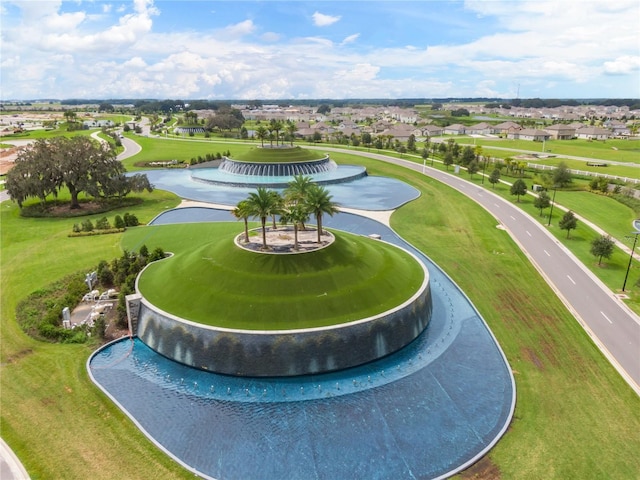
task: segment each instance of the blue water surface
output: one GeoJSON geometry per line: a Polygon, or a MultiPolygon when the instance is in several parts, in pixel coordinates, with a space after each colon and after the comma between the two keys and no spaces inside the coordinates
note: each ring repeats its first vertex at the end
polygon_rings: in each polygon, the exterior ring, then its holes
{"type": "MultiPolygon", "coordinates": [[[[344,207],[365,210],[378,211],[395,209],[419,196],[420,192],[412,186],[398,180],[379,176],[366,176],[350,182],[325,185],[332,195],[332,200],[344,207]]],[[[255,187],[246,187],[215,185],[196,181],[191,178],[192,173],[201,176],[205,175],[206,169],[164,169],[144,171],[150,181],[156,188],[170,191],[185,199],[232,206],[247,198],[250,192],[255,192],[255,187]]],[[[283,189],[274,188],[279,191],[283,189]]]]}
{"type": "MultiPolygon", "coordinates": [[[[327,227],[368,235],[375,232],[385,240],[413,251],[428,267],[433,298],[433,315],[429,327],[415,341],[397,353],[356,368],[320,375],[290,378],[255,379],[225,376],[185,367],[157,354],[137,339],[118,341],[97,352],[88,363],[93,380],[115,401],[160,448],[201,477],[221,479],[378,479],[383,480],[428,479],[450,476],[482,456],[506,430],[514,411],[515,387],[510,368],[490,331],[466,296],[432,261],[399,238],[389,227],[358,215],[341,213],[324,220],[327,227]]],[[[228,211],[190,208],[166,212],[157,218],[155,223],[230,220],[228,211]]],[[[346,196],[358,198],[359,190],[346,196]]]]}

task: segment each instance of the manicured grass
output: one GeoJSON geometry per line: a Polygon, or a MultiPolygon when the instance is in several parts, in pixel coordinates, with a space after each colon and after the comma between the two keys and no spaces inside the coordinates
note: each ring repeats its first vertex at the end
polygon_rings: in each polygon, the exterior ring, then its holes
{"type": "MultiPolygon", "coordinates": [[[[631,247],[632,240],[625,238],[631,232],[630,223],[636,217],[632,209],[617,202],[612,198],[581,190],[558,190],[556,197],[556,204],[565,206],[592,223],[599,226],[614,237],[631,247]]],[[[565,246],[614,292],[621,293],[630,256],[616,248],[610,259],[604,259],[599,266],[597,260],[589,251],[591,243],[599,234],[584,223],[579,221],[577,230],[572,230],[569,239],[566,238],[567,232],[559,229],[558,224],[564,213],[563,209],[555,208],[552,214],[552,224],[549,229],[565,246]]],[[[494,188],[488,181],[482,182],[479,173],[471,177],[462,169],[459,176],[507,199],[539,221],[547,226],[550,209],[544,209],[542,217],[533,204],[534,199],[533,195],[525,195],[517,202],[516,197],[510,194],[510,186],[499,182],[494,188]]],[[[639,279],[638,269],[640,264],[633,259],[625,292],[629,298],[624,301],[631,309],[640,315],[640,286],[634,285],[639,279]]],[[[405,158],[421,164],[421,157],[405,155],[405,158]]],[[[441,162],[435,161],[433,167],[443,171],[447,171],[441,162]]],[[[506,182],[513,182],[515,178],[503,176],[506,182]]],[[[529,186],[533,183],[531,179],[524,179],[529,186]]],[[[453,168],[449,168],[449,173],[453,173],[453,168]]],[[[333,154],[332,158],[341,158],[333,154]]],[[[586,182],[578,180],[573,183],[586,182]]]]}
{"type": "Polygon", "coordinates": [[[484,147],[496,147],[514,149],[513,157],[519,153],[515,150],[529,151],[553,155],[565,155],[623,162],[632,162],[637,163],[640,159],[640,139],[611,139],[604,141],[591,141],[579,139],[569,140],[549,140],[544,143],[524,140],[508,139],[494,139],[451,136],[447,136],[443,139],[453,138],[457,143],[480,145],[484,147]]]}
{"type": "Polygon", "coordinates": [[[233,239],[238,233],[238,223],[223,224],[186,224],[132,229],[130,235],[125,235],[125,244],[133,246],[141,242],[140,237],[170,249],[174,256],[152,265],[140,277],[139,288],[146,299],[163,310],[195,322],[223,327],[256,330],[298,329],[331,325],[368,317],[396,307],[411,297],[422,284],[424,277],[422,268],[409,254],[390,245],[364,237],[338,231],[332,244],[318,251],[291,255],[262,254],[245,250],[234,245],[233,239]]]}
{"type": "Polygon", "coordinates": [[[156,161],[170,161],[174,159],[187,162],[192,158],[220,152],[230,151],[233,157],[238,155],[254,147],[254,144],[240,143],[222,143],[211,140],[186,140],[157,138],[138,136],[131,137],[142,146],[142,151],[138,154],[132,157],[125,159],[123,162],[128,171],[133,171],[148,167],[138,167],[134,164],[156,161]]]}
{"type": "Polygon", "coordinates": [[[80,135],[85,136],[89,136],[96,131],[96,129],[88,130],[81,130],[67,131],[66,124],[62,124],[58,128],[49,130],[28,130],[21,133],[12,134],[3,136],[4,139],[9,140],[29,140],[48,139],[61,136],[70,137],[80,135]]]}
{"type": "MultiPolygon", "coordinates": [[[[514,419],[507,433],[481,463],[492,467],[499,479],[637,479],[640,468],[640,400],[618,375],[505,232],[495,228],[495,220],[472,201],[450,189],[415,172],[345,154],[331,154],[336,160],[367,165],[371,174],[392,176],[411,183],[423,192],[421,197],[401,208],[392,218],[394,228],[446,270],[470,297],[494,332],[514,371],[518,397],[514,419]]],[[[120,235],[73,239],[65,237],[74,220],[21,219],[14,204],[4,202],[0,207],[2,253],[0,264],[2,271],[0,377],[0,416],[2,435],[26,465],[32,478],[101,479],[123,478],[134,479],[155,479],[193,478],[193,474],[184,470],[151,444],[119,410],[89,382],[84,365],[90,351],[84,346],[43,344],[29,339],[18,329],[14,317],[16,303],[32,291],[68,273],[93,266],[99,260],[118,256],[120,235]]],[[[143,222],[178,200],[155,191],[144,206],[130,210],[143,222]]],[[[234,144],[220,147],[234,151],[234,144]]]]}
{"type": "Polygon", "coordinates": [[[553,479],[635,479],[640,469],[640,460],[635,452],[640,448],[640,399],[624,382],[569,313],[505,232],[495,228],[496,222],[490,215],[469,199],[452,193],[450,188],[412,172],[401,171],[378,163],[370,163],[369,172],[393,176],[418,186],[423,193],[419,199],[406,205],[392,216],[392,226],[405,238],[424,252],[453,277],[481,312],[505,353],[514,372],[518,397],[514,419],[508,432],[482,463],[486,465],[492,462],[504,479],[546,478],[553,479]]]}
{"type": "Polygon", "coordinates": [[[269,148],[266,146],[262,148],[255,147],[240,154],[231,156],[235,160],[249,162],[272,163],[278,163],[299,162],[315,160],[319,160],[325,157],[325,155],[316,150],[311,150],[298,147],[285,147],[269,148]]]}

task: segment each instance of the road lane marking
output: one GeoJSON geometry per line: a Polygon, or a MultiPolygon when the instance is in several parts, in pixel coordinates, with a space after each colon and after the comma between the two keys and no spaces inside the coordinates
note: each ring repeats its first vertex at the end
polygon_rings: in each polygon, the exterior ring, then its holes
{"type": "Polygon", "coordinates": [[[567,277],[575,286],[576,284],[576,283],[568,274],[567,277]]]}
{"type": "Polygon", "coordinates": [[[526,231],[527,235],[531,237],[532,236],[530,232],[528,231],[526,231]]]}
{"type": "Polygon", "coordinates": [[[601,313],[610,324],[612,324],[612,322],[605,313],[601,311],[600,313],[601,313]]]}
{"type": "Polygon", "coordinates": [[[510,218],[515,221],[516,219],[514,216],[510,215],[510,218]]]}
{"type": "Polygon", "coordinates": [[[500,208],[500,205],[496,203],[493,204],[498,208],[500,208]]]}
{"type": "Polygon", "coordinates": [[[551,256],[550,253],[545,250],[543,250],[546,255],[550,257],[551,256]]]}

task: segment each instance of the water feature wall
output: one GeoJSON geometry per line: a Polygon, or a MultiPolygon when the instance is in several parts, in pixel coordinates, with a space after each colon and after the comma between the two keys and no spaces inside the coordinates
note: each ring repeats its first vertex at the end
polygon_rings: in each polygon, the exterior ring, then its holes
{"type": "Polygon", "coordinates": [[[425,279],[421,287],[408,301],[393,309],[375,316],[336,326],[300,330],[280,331],[255,331],[224,329],[199,324],[182,319],[156,308],[142,297],[137,322],[137,336],[149,347],[168,358],[196,368],[230,375],[260,377],[294,376],[320,373],[343,369],[363,364],[390,354],[402,348],[419,336],[431,320],[432,303],[428,272],[425,267],[425,279]]]}
{"type": "Polygon", "coordinates": [[[326,172],[333,171],[338,168],[336,163],[327,156],[322,159],[309,161],[272,163],[249,162],[233,160],[227,157],[223,158],[222,162],[219,167],[220,171],[238,175],[272,177],[291,177],[297,175],[311,175],[326,172]]]}

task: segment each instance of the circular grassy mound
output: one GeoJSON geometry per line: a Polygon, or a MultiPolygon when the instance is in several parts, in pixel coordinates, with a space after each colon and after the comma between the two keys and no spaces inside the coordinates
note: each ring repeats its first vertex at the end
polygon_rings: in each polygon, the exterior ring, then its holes
{"type": "Polygon", "coordinates": [[[209,242],[196,246],[185,241],[182,250],[173,249],[174,256],[149,266],[140,277],[138,285],[141,294],[156,307],[174,315],[194,322],[220,327],[250,330],[288,330],[333,325],[352,321],[378,314],[398,306],[410,298],[424,282],[424,270],[416,259],[403,250],[372,239],[340,232],[332,245],[322,250],[301,255],[266,255],[244,250],[234,245],[235,232],[231,234],[222,230],[219,235],[211,234],[209,242]]]}
{"type": "Polygon", "coordinates": [[[305,149],[298,146],[294,147],[284,147],[280,146],[272,148],[266,145],[262,147],[253,148],[231,159],[235,161],[259,163],[282,163],[303,162],[320,160],[326,157],[326,154],[320,152],[305,149]]]}

